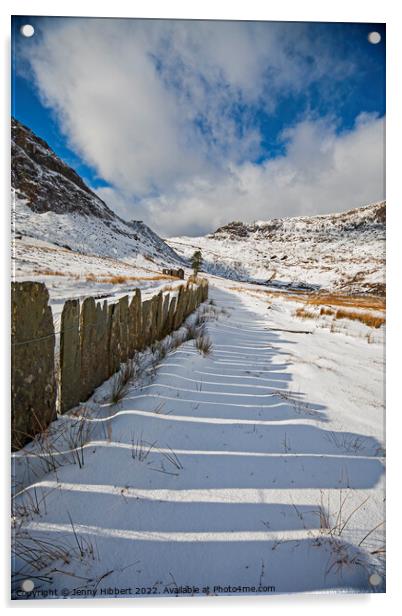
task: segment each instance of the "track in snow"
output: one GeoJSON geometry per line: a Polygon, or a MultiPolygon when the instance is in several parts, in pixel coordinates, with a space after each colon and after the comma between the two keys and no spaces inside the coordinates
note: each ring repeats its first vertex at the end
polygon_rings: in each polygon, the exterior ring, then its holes
{"type": "MultiPolygon", "coordinates": [[[[197,586],[204,595],[225,592],[214,587],[247,587],[243,592],[259,592],[258,588],[273,586],[277,592],[305,591],[332,588],[370,590],[368,575],[376,564],[355,547],[380,509],[378,486],[383,474],[383,462],[378,456],[379,441],[356,432],[336,431],[336,439],[325,406],[292,389],[292,367],[286,351],[297,342],[267,328],[271,322],[261,311],[255,311],[249,299],[213,287],[210,293],[216,304],[229,309],[230,316],[208,323],[208,333],[214,344],[210,357],[200,357],[191,341],[161,361],[154,383],[141,389],[133,387],[119,406],[106,409],[102,418],[94,418],[95,439],[85,447],[85,465],[65,465],[35,482],[35,493],[45,497],[46,509],[25,524],[29,533],[55,543],[69,541],[74,545],[74,533],[96,546],[94,558],[60,563],[51,583],[39,582],[42,588],[98,588],[109,587],[139,589],[139,595],[166,595],[179,586],[197,586]],[[336,514],[345,495],[343,520],[368,496],[370,502],[347,524],[338,541],[330,541],[322,526],[323,505],[336,522],[336,514]],[[339,443],[352,443],[364,437],[364,449],[339,447],[339,443]],[[353,563],[339,565],[340,555],[353,563]],[[355,564],[356,555],[364,564],[355,564]]],[[[33,486],[23,493],[33,493],[33,486]]]]}

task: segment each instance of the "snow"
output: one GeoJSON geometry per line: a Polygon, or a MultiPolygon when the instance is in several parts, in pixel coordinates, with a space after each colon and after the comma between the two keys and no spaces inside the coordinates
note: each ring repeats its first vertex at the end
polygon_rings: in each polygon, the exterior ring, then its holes
{"type": "MultiPolygon", "coordinates": [[[[320,310],[332,303],[308,304],[308,293],[296,293],[295,289],[340,291],[355,294],[384,291],[385,203],[381,202],[339,214],[230,223],[209,236],[162,239],[140,221],[127,222],[117,217],[47,145],[24,127],[13,120],[13,280],[39,280],[47,285],[57,333],[62,307],[67,299],[92,296],[98,301],[114,302],[140,288],[144,299],[161,291],[175,293],[182,280],[161,276],[162,268],[184,266],[195,249],[201,248],[213,303],[208,309],[217,315],[205,325],[213,346],[211,354],[201,355],[190,340],[155,363],[155,349],[139,354],[140,375],[116,405],[109,401],[113,378],[101,385],[89,400],[55,420],[48,430],[13,456],[13,526],[16,543],[14,593],[25,579],[32,580],[34,591],[25,598],[104,597],[277,593],[339,590],[347,592],[384,592],[384,329],[320,310]],[[308,310],[307,318],[296,317],[297,308],[308,310]],[[33,569],[25,559],[40,555],[33,569]],[[378,585],[372,583],[374,572],[380,576],[378,585]]],[[[341,304],[344,310],[384,317],[383,301],[372,299],[371,304],[341,304]]]]}
{"type": "Polygon", "coordinates": [[[138,257],[141,264],[144,260],[144,256],[151,260],[177,265],[180,260],[171,248],[144,224],[139,222],[135,223],[131,226],[116,217],[112,222],[101,217],[84,215],[77,212],[70,212],[63,214],[51,211],[38,213],[32,210],[27,204],[27,200],[12,189],[13,219],[13,226],[16,235],[20,235],[53,244],[65,250],[83,254],[91,254],[107,258],[118,259],[131,263],[135,263],[138,257]]]}
{"type": "Polygon", "coordinates": [[[59,441],[56,456],[65,462],[49,473],[33,444],[13,454],[15,505],[20,508],[15,520],[21,531],[56,545],[68,545],[69,558],[48,563],[39,574],[51,576],[51,582],[35,578],[35,590],[69,591],[71,597],[162,596],[181,594],[252,594],[260,592],[288,592],[333,590],[354,591],[384,591],[384,582],[373,588],[368,577],[374,572],[384,575],[381,553],[384,543],[384,473],[383,386],[384,355],[382,327],[371,345],[353,323],[345,335],[295,318],[292,303],[279,296],[273,300],[260,292],[261,287],[210,276],[210,293],[220,317],[206,324],[213,346],[211,355],[200,355],[191,340],[167,355],[145,381],[133,384],[121,402],[114,406],[105,400],[111,383],[104,383],[86,404],[56,421],[54,425],[69,426],[87,409],[92,436],[83,449],[84,465],[72,464],[59,441]],[[21,508],[34,500],[40,501],[39,512],[21,508]]]}
{"type": "Polygon", "coordinates": [[[167,286],[173,288],[183,283],[180,279],[173,279],[160,274],[165,266],[177,266],[177,260],[172,259],[172,250],[143,225],[143,245],[133,247],[133,240],[110,230],[101,219],[84,217],[73,214],[35,213],[14,192],[14,229],[12,263],[14,281],[32,280],[45,283],[49,293],[51,306],[55,317],[59,317],[66,300],[74,298],[82,299],[89,296],[115,302],[124,295],[132,295],[137,287],[141,290],[143,297],[152,296],[167,286]],[[115,281],[116,276],[122,277],[122,282],[115,281]]]}
{"type": "Polygon", "coordinates": [[[343,290],[349,292],[366,292],[385,283],[385,223],[378,221],[385,206],[384,201],[346,212],[330,215],[276,219],[269,221],[259,221],[249,225],[242,223],[232,223],[210,235],[198,237],[172,237],[165,241],[176,251],[187,259],[195,249],[201,249],[204,259],[204,269],[209,273],[238,280],[266,283],[279,287],[307,285],[311,289],[343,290]]]}

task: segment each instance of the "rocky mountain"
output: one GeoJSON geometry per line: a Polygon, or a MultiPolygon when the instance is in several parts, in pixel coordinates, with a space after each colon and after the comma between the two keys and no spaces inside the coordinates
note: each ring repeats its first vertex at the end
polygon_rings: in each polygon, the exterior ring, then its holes
{"type": "Polygon", "coordinates": [[[140,255],[154,259],[162,263],[179,263],[181,259],[162,239],[141,221],[126,222],[115,214],[85,183],[77,173],[57,156],[44,140],[35,135],[31,130],[13,118],[11,129],[11,179],[13,191],[13,223],[16,237],[26,236],[49,242],[82,253],[126,259],[140,255]]]}
{"type": "Polygon", "coordinates": [[[337,239],[340,234],[352,234],[357,233],[357,238],[366,233],[373,234],[381,234],[385,232],[386,209],[385,201],[335,214],[274,219],[266,221],[258,221],[250,224],[234,221],[218,229],[207,237],[218,239],[242,239],[247,238],[261,240],[287,241],[296,238],[300,241],[308,241],[312,236],[317,241],[328,241],[330,237],[337,239]]]}
{"type": "Polygon", "coordinates": [[[239,280],[251,280],[273,286],[298,287],[316,289],[334,289],[346,292],[360,292],[385,293],[385,230],[386,202],[379,202],[339,213],[324,215],[282,218],[250,223],[234,221],[217,229],[214,233],[198,238],[185,237],[171,238],[168,242],[173,248],[187,258],[196,247],[203,251],[205,270],[239,280]]]}

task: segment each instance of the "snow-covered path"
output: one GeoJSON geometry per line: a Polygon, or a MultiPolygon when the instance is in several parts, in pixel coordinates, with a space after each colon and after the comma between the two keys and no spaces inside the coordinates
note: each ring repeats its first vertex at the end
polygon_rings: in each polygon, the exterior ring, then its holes
{"type": "MultiPolygon", "coordinates": [[[[256,299],[215,285],[209,296],[229,313],[206,325],[213,344],[212,354],[202,357],[190,341],[163,359],[151,384],[140,388],[133,386],[123,401],[92,420],[95,425],[93,441],[85,448],[85,466],[66,465],[38,480],[35,493],[46,498],[40,512],[24,524],[28,532],[56,543],[82,543],[84,555],[50,567],[59,569],[50,582],[37,581],[37,588],[68,589],[71,596],[132,596],[182,594],[202,594],[316,591],[328,588],[371,590],[369,575],[381,569],[375,555],[369,554],[382,546],[381,527],[364,538],[383,518],[383,450],[379,436],[382,424],[381,391],[371,378],[371,401],[357,416],[358,398],[349,424],[342,396],[330,406],[322,392],[339,382],[339,373],[327,377],[299,372],[291,358],[298,358],[298,346],[321,344],[319,336],[305,336],[273,330],[290,328],[289,316],[274,313],[256,299]]],[[[326,343],[341,371],[346,345],[361,344],[327,332],[326,343]]],[[[377,345],[366,345],[368,354],[378,354],[377,345]]],[[[350,378],[360,386],[359,375],[350,378]]],[[[345,372],[350,368],[345,358],[345,372]]]]}

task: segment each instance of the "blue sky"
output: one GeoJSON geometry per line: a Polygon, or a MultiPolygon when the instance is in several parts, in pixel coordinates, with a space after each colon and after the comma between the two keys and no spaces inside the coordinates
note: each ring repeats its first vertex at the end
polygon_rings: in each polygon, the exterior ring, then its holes
{"type": "Polygon", "coordinates": [[[385,100],[385,26],[381,24],[316,24],[261,22],[203,22],[31,17],[13,17],[12,114],[49,143],[56,153],[75,169],[123,218],[142,218],[163,235],[202,234],[233,218],[248,220],[341,210],[384,198],[383,159],[385,100]],[[29,39],[20,36],[20,26],[26,22],[35,25],[35,35],[29,39]],[[378,45],[369,44],[368,33],[378,31],[382,38],[378,45]]]}

